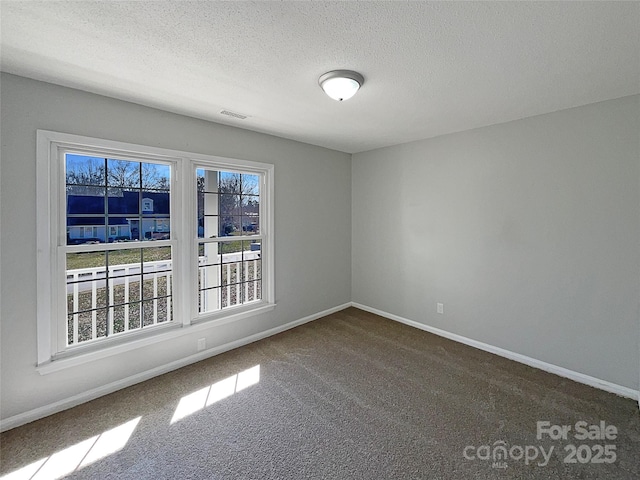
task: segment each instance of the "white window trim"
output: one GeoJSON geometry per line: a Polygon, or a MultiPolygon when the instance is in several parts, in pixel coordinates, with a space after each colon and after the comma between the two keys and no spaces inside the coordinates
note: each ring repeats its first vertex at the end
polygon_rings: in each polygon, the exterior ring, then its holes
{"type": "MultiPolygon", "coordinates": [[[[272,226],[273,192],[273,165],[269,166],[269,172],[265,171],[264,164],[243,161],[239,163],[235,160],[231,163],[227,163],[229,159],[215,158],[193,160],[191,164],[191,172],[192,184],[196,185],[196,169],[213,169],[228,171],[242,171],[242,173],[257,174],[263,179],[261,191],[267,190],[266,195],[261,195],[260,202],[260,216],[261,222],[260,229],[263,277],[269,279],[268,275],[273,273],[273,242],[269,230],[272,226]],[[264,223],[262,219],[267,219],[264,223]]],[[[192,284],[192,310],[190,315],[194,322],[214,322],[218,324],[229,323],[227,317],[232,313],[241,313],[247,310],[251,310],[253,305],[261,305],[266,298],[274,299],[273,280],[263,282],[263,301],[235,306],[212,312],[199,313],[197,281],[198,269],[198,244],[204,239],[196,237],[191,250],[192,254],[190,262],[191,269],[189,273],[192,284]]],[[[232,237],[241,240],[256,240],[254,236],[232,237]]],[[[196,212],[195,195],[191,195],[193,203],[190,210],[196,212]]],[[[189,231],[197,231],[197,226],[195,222],[189,231]]],[[[195,216],[191,214],[191,218],[195,221],[195,216]]]]}
{"type": "MultiPolygon", "coordinates": [[[[37,130],[36,194],[37,210],[37,365],[39,373],[45,374],[163,341],[269,311],[275,307],[273,220],[274,166],[270,164],[194,153],[43,130],[37,130]],[[64,268],[64,258],[58,254],[58,248],[66,239],[66,227],[62,228],[65,212],[65,200],[61,186],[64,178],[60,159],[60,149],[92,153],[98,151],[137,160],[154,160],[172,163],[172,188],[174,193],[171,200],[172,230],[171,240],[157,242],[170,244],[175,250],[173,255],[174,295],[174,322],[166,326],[106,340],[84,347],[78,346],[67,352],[59,354],[57,326],[61,325],[60,312],[66,308],[62,303],[64,282],[56,282],[64,268]],[[207,315],[197,315],[197,249],[192,248],[197,241],[195,165],[202,165],[260,173],[264,181],[264,194],[261,199],[261,227],[264,240],[262,245],[263,293],[261,301],[227,309],[207,315]]],[[[113,245],[109,248],[132,248],[129,244],[113,245]]]]}

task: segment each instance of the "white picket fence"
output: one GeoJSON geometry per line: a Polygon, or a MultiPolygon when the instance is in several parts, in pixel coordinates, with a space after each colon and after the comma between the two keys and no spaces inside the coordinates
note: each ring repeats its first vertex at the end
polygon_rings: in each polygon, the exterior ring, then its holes
{"type": "MultiPolygon", "coordinates": [[[[67,270],[67,306],[69,318],[68,344],[75,344],[99,338],[99,326],[106,321],[97,313],[106,305],[99,305],[100,298],[105,296],[107,286],[109,303],[106,318],[107,328],[102,330],[113,336],[115,319],[114,305],[120,305],[124,312],[124,325],[119,328],[119,333],[141,328],[149,325],[140,312],[133,316],[131,305],[140,306],[140,294],[135,298],[131,298],[131,286],[139,288],[142,273],[146,289],[153,289],[153,298],[144,299],[145,303],[153,303],[152,323],[156,324],[170,322],[172,318],[172,260],[144,262],[143,272],[139,263],[109,266],[107,283],[107,268],[101,267],[67,270]],[[81,334],[81,323],[86,330],[87,315],[91,315],[91,334],[81,334]],[[118,301],[114,302],[118,289],[118,301]]],[[[259,278],[259,251],[246,251],[243,258],[240,253],[222,254],[222,264],[216,266],[227,284],[218,288],[219,292],[218,308],[225,308],[243,303],[249,299],[254,300],[259,299],[260,293],[258,284],[255,280],[259,278]],[[243,283],[235,282],[231,284],[230,280],[240,273],[244,269],[242,273],[243,283]]],[[[211,268],[199,268],[199,285],[211,285],[206,276],[211,274],[211,268]]],[[[200,311],[205,312],[212,308],[207,302],[208,295],[201,295],[200,311]]],[[[202,256],[199,260],[199,266],[220,262],[220,258],[213,259],[202,256]]]]}
{"type": "Polygon", "coordinates": [[[200,291],[199,308],[201,313],[208,312],[237,305],[258,299],[260,295],[258,283],[254,280],[260,278],[258,265],[260,256],[260,251],[246,251],[242,253],[231,253],[222,255],[222,265],[217,257],[214,262],[204,256],[199,258],[200,272],[199,284],[201,289],[213,286],[217,288],[200,291]],[[237,281],[238,276],[242,276],[243,284],[237,281]],[[211,263],[219,264],[211,267],[203,266],[211,263]],[[210,275],[214,276],[214,281],[209,281],[210,275]],[[213,290],[213,297],[210,295],[213,290]]]}

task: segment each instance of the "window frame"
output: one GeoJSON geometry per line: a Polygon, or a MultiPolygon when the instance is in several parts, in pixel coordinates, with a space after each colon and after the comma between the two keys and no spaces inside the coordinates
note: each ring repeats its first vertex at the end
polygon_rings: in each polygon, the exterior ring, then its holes
{"type": "Polygon", "coordinates": [[[268,170],[264,169],[265,164],[243,161],[234,161],[234,163],[228,163],[228,159],[216,158],[209,160],[202,159],[191,162],[191,177],[194,188],[192,197],[195,205],[192,211],[197,212],[197,169],[215,170],[223,172],[258,175],[260,182],[260,203],[259,207],[260,235],[242,235],[238,237],[217,237],[216,241],[199,237],[197,233],[197,215],[191,215],[194,224],[191,231],[195,233],[193,246],[191,250],[193,254],[190,264],[193,294],[191,298],[192,306],[191,316],[195,323],[202,322],[214,322],[218,324],[227,323],[230,313],[251,310],[254,305],[258,305],[274,298],[273,285],[273,279],[267,282],[262,281],[262,300],[223,308],[216,311],[199,313],[198,284],[198,255],[200,243],[223,243],[233,241],[248,241],[261,239],[261,257],[262,279],[267,278],[273,271],[273,237],[269,235],[269,230],[272,223],[272,193],[263,194],[273,183],[270,179],[274,173],[272,164],[268,170]]]}
{"type": "MultiPolygon", "coordinates": [[[[173,271],[175,263],[174,255],[177,250],[177,242],[173,236],[169,239],[153,241],[136,241],[124,243],[108,243],[109,231],[105,223],[105,243],[75,245],[66,243],[61,234],[54,248],[59,266],[53,274],[53,284],[59,286],[59,291],[55,293],[58,304],[57,319],[65,318],[64,325],[62,321],[52,323],[53,347],[55,352],[53,356],[59,358],[88,350],[98,349],[101,345],[118,341],[125,337],[134,338],[148,334],[152,329],[156,330],[170,328],[178,324],[172,314],[172,320],[144,328],[142,314],[139,319],[141,327],[80,343],[71,346],[67,345],[67,317],[69,313],[66,309],[67,284],[66,279],[67,272],[66,261],[68,254],[90,252],[111,252],[129,250],[143,250],[167,247],[171,248],[172,266],[172,279],[176,278],[173,271]],[[65,301],[59,301],[64,297],[65,301]]],[[[59,177],[60,184],[56,186],[59,192],[58,228],[66,232],[67,224],[67,205],[65,165],[65,154],[87,154],[94,156],[119,158],[126,157],[128,161],[170,166],[171,177],[170,192],[170,218],[175,218],[176,202],[174,193],[177,187],[175,179],[178,159],[168,159],[147,155],[143,158],[138,154],[130,154],[93,146],[89,152],[74,147],[58,144],[53,159],[61,173],[59,177]]],[[[85,238],[87,229],[91,231],[90,239],[98,237],[98,227],[85,227],[85,238]]],[[[171,304],[175,302],[175,295],[171,293],[171,304]]],[[[128,302],[143,304],[142,295],[139,301],[128,302]]],[[[105,195],[109,186],[105,185],[105,195]]]]}
{"type": "MultiPolygon", "coordinates": [[[[273,208],[273,182],[274,168],[272,164],[167,149],[37,129],[36,187],[37,251],[37,368],[42,375],[47,373],[173,338],[268,311],[275,308],[273,208]],[[67,235],[64,154],[69,151],[93,156],[97,154],[136,161],[171,164],[171,198],[170,203],[171,239],[151,241],[154,247],[172,246],[173,310],[171,322],[96,340],[68,348],[61,348],[60,342],[66,333],[66,253],[78,248],[66,244],[67,235]],[[262,181],[260,213],[262,234],[262,269],[263,284],[261,300],[205,314],[198,314],[197,263],[198,254],[196,169],[205,167],[259,174],[262,181]]],[[[140,248],[140,242],[105,244],[97,249],[115,249],[140,248]]]]}

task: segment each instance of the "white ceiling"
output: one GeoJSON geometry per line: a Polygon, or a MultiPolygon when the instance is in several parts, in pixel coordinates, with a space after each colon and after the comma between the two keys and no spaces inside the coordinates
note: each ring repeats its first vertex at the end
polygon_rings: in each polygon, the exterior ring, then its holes
{"type": "Polygon", "coordinates": [[[78,1],[15,2],[1,1],[1,67],[3,71],[118,98],[153,107],[353,153],[563,109],[640,92],[640,2],[334,2],[78,1]],[[326,70],[354,69],[365,75],[365,85],[354,98],[339,104],[325,96],[316,81],[326,70]],[[224,109],[250,116],[244,121],[219,114],[224,109]]]}

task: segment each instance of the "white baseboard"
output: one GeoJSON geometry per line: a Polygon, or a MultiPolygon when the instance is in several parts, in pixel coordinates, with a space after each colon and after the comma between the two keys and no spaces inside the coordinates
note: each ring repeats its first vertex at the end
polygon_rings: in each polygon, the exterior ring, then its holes
{"type": "Polygon", "coordinates": [[[561,367],[530,357],[478,341],[456,334],[411,320],[358,303],[352,302],[352,306],[371,313],[423,330],[448,339],[480,349],[524,364],[562,377],[625,397],[640,401],[640,392],[620,385],[561,367]]]}
{"type": "Polygon", "coordinates": [[[325,316],[350,307],[352,303],[347,303],[308,316],[294,321],[250,336],[199,352],[189,356],[169,363],[84,392],[35,409],[4,419],[0,421],[0,431],[5,431],[56,413],[130,386],[208,358],[280,333],[325,316]]]}

